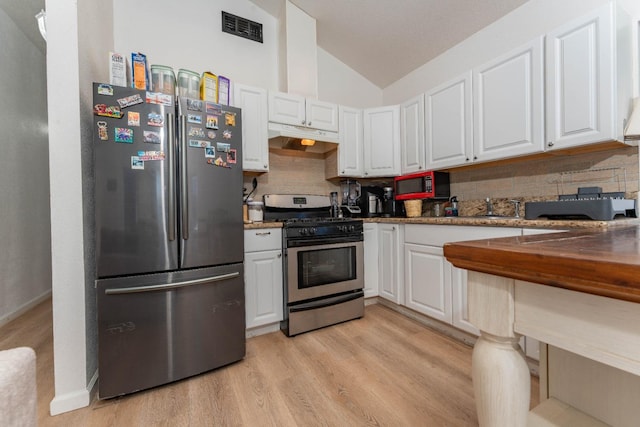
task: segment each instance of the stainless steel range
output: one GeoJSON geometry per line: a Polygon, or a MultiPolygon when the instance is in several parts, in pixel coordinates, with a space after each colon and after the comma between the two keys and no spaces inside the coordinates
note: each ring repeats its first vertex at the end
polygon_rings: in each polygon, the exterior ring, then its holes
{"type": "Polygon", "coordinates": [[[284,320],[281,324],[281,329],[288,337],[312,330],[364,316],[364,302],[363,229],[362,220],[350,218],[336,218],[328,217],[330,210],[330,200],[328,196],[294,195],[272,195],[264,195],[265,209],[265,221],[283,221],[284,320]]]}

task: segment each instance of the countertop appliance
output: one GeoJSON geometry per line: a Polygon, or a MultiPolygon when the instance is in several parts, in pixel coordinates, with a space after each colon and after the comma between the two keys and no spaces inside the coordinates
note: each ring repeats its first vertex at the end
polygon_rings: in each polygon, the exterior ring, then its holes
{"type": "Polygon", "coordinates": [[[617,217],[638,217],[637,199],[624,199],[624,192],[617,192],[603,193],[601,187],[581,187],[576,194],[560,195],[558,199],[554,201],[532,202],[525,203],[525,219],[535,219],[542,216],[555,219],[572,218],[586,218],[594,220],[612,220],[617,217]]]}
{"type": "Polygon", "coordinates": [[[360,201],[362,194],[361,184],[357,181],[352,179],[346,179],[341,181],[342,209],[344,216],[351,217],[357,217],[361,216],[362,212],[360,201]]]}
{"type": "Polygon", "coordinates": [[[361,219],[326,217],[330,210],[330,201],[328,196],[294,195],[271,195],[264,195],[265,207],[265,216],[267,220],[283,222],[284,319],[281,323],[281,331],[290,336],[364,316],[364,305],[363,224],[361,219]]]}
{"type": "Polygon", "coordinates": [[[243,261],[241,114],[239,109],[186,98],[175,100],[172,96],[94,82],[94,130],[95,210],[98,330],[99,397],[107,398],[157,386],[207,371],[243,358],[245,354],[245,327],[243,261]]]}
{"type": "Polygon", "coordinates": [[[429,171],[425,171],[417,173],[395,177],[394,182],[395,200],[402,200],[425,199],[429,198],[434,199],[449,199],[450,195],[450,184],[449,173],[445,172],[429,171]]]}
{"type": "Polygon", "coordinates": [[[383,205],[382,206],[383,194],[383,188],[376,186],[364,186],[361,188],[362,194],[359,201],[362,217],[377,217],[382,215],[383,205]]]}

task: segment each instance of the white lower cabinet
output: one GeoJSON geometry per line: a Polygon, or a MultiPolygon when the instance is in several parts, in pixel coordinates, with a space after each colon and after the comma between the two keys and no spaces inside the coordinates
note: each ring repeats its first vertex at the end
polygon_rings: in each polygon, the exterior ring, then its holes
{"type": "Polygon", "coordinates": [[[282,239],[281,229],[274,228],[270,229],[263,229],[245,230],[244,234],[245,244],[245,259],[244,264],[245,286],[246,328],[248,329],[280,322],[283,318],[283,283],[282,260],[282,239]]]}
{"type": "Polygon", "coordinates": [[[457,268],[447,261],[443,254],[444,243],[451,242],[513,236],[521,235],[521,228],[479,227],[473,226],[424,225],[406,224],[405,229],[404,259],[405,273],[405,304],[409,308],[475,335],[479,335],[479,331],[469,322],[467,303],[467,271],[457,268]]]}
{"type": "Polygon", "coordinates": [[[374,223],[365,223],[363,226],[364,250],[364,294],[365,298],[378,296],[379,292],[378,267],[379,244],[378,243],[378,225],[374,223]]]}
{"type": "Polygon", "coordinates": [[[378,254],[378,276],[379,296],[397,304],[403,304],[403,282],[404,276],[402,271],[403,257],[404,225],[400,224],[378,224],[379,253],[378,254]]]}
{"type": "Polygon", "coordinates": [[[469,320],[467,293],[467,270],[455,267],[447,261],[445,262],[451,266],[452,288],[452,325],[471,334],[478,336],[481,335],[479,331],[469,320]]]}
{"type": "Polygon", "coordinates": [[[452,322],[451,311],[451,265],[444,259],[442,247],[405,243],[404,248],[405,288],[405,305],[412,309],[449,324],[452,322]]]}

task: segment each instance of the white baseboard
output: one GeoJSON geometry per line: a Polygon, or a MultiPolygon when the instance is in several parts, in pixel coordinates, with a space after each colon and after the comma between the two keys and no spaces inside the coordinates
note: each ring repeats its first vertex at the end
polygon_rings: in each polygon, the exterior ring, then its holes
{"type": "Polygon", "coordinates": [[[51,297],[51,288],[48,291],[37,297],[27,302],[15,310],[0,317],[0,327],[6,324],[25,313],[42,302],[51,297]]]}
{"type": "Polygon", "coordinates": [[[280,330],[280,322],[275,322],[277,323],[273,323],[265,325],[252,328],[246,330],[246,338],[249,338],[270,333],[275,332],[280,330]]]}
{"type": "MultiPolygon", "coordinates": [[[[56,395],[50,403],[50,415],[52,416],[89,406],[91,398],[89,389],[85,389],[61,395],[56,395]]],[[[94,378],[98,378],[95,375],[94,378]]]]}

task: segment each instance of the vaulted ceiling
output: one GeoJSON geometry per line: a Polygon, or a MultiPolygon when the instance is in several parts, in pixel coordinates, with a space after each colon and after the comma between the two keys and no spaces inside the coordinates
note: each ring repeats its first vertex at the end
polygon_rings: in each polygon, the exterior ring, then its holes
{"type": "MultiPolygon", "coordinates": [[[[523,4],[529,0],[289,0],[295,5],[316,20],[318,45],[382,89],[422,65],[523,4]]],[[[250,0],[277,18],[281,13],[283,0],[250,0]]]]}

